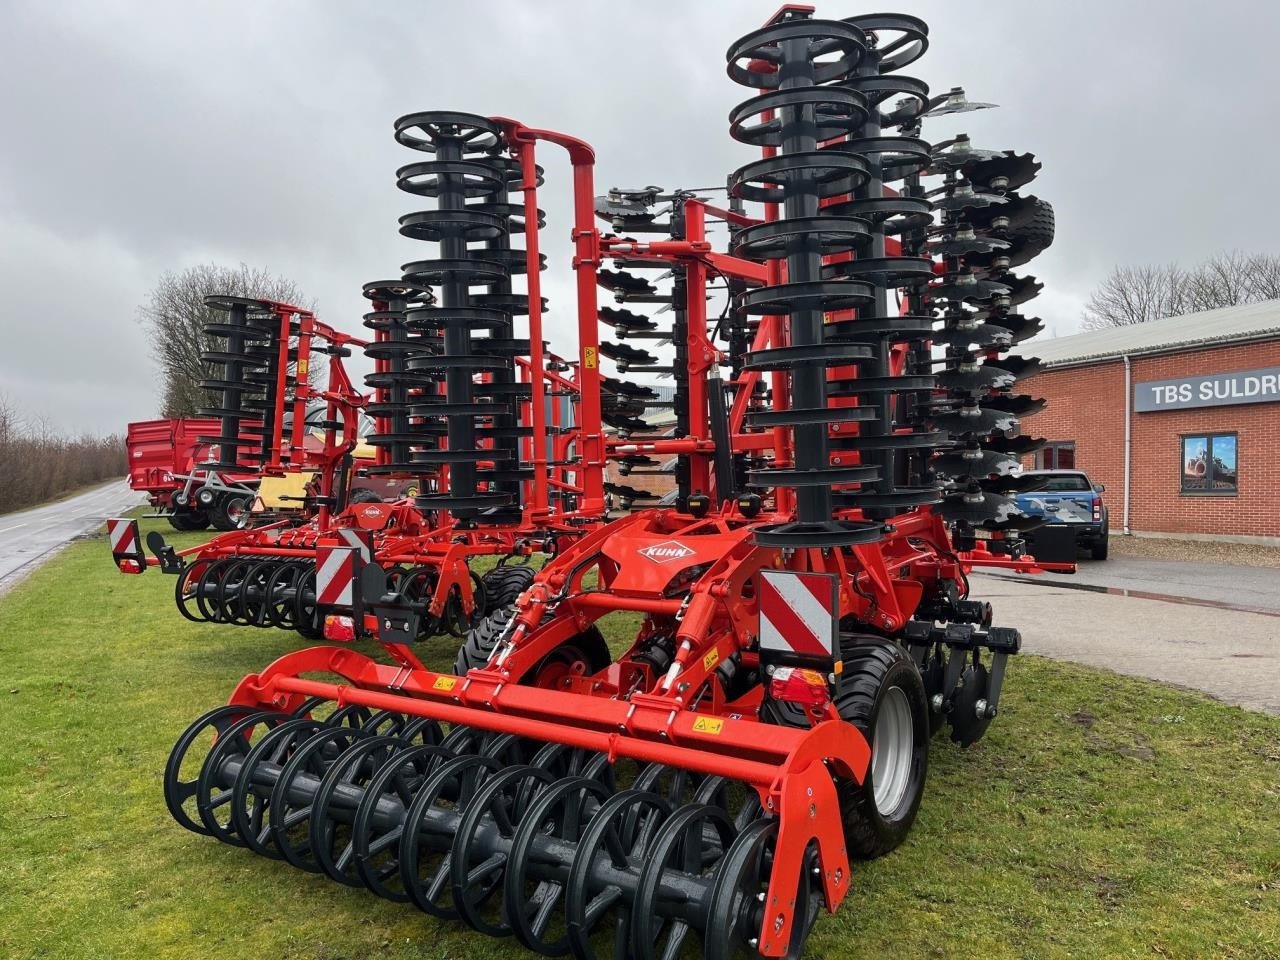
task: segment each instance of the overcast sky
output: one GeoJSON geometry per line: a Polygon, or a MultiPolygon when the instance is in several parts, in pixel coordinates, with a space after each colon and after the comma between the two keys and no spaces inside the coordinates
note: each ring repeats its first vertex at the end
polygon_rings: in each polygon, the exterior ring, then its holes
{"type": "MultiPolygon", "coordinates": [[[[391,276],[426,247],[396,233],[396,218],[419,204],[394,188],[393,170],[416,157],[390,137],[394,118],[417,109],[452,109],[504,116],[582,136],[598,149],[597,185],[714,185],[752,154],[727,136],[726,112],[750,93],[725,77],[724,51],[777,8],[779,0],[590,2],[142,3],[1,1],[0,6],[0,392],[64,429],[109,431],[156,413],[159,391],[136,309],[162,272],[204,262],[257,265],[288,276],[314,297],[325,320],[357,332],[363,281],[391,276]]],[[[1059,336],[1075,331],[1089,289],[1116,263],[1189,261],[1226,248],[1280,252],[1275,166],[1280,4],[1272,2],[948,2],[901,3],[931,24],[932,49],[909,71],[940,91],[956,84],[1002,109],[936,120],[924,132],[934,141],[967,131],[979,147],[1034,151],[1045,166],[1031,191],[1055,204],[1058,229],[1056,246],[1029,266],[1047,287],[1034,309],[1059,336]]],[[[560,260],[547,273],[554,341],[564,353],[573,349],[567,264],[560,260]]],[[[568,230],[563,159],[548,151],[548,241],[555,256],[568,230]]],[[[817,14],[835,18],[872,10],[821,4],[817,14]]]]}

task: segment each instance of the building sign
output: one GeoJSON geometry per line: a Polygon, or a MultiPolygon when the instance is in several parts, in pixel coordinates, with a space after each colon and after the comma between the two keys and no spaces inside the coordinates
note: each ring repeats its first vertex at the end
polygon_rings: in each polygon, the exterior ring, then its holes
{"type": "Polygon", "coordinates": [[[1134,411],[1148,412],[1267,402],[1280,402],[1280,367],[1269,368],[1138,383],[1134,385],[1134,411]]]}

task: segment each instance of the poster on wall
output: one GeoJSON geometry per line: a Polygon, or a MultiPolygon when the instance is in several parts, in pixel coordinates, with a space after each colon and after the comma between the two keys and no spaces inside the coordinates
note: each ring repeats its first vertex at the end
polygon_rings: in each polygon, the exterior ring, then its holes
{"type": "Polygon", "coordinates": [[[1182,491],[1192,493],[1218,493],[1235,491],[1237,484],[1237,437],[1233,434],[1193,435],[1182,437],[1182,491]]]}

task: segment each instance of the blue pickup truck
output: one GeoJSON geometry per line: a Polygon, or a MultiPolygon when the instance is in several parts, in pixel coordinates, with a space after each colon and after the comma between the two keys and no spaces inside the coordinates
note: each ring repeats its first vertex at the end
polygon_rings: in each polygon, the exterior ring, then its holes
{"type": "Polygon", "coordinates": [[[1102,499],[1104,485],[1092,484],[1085,473],[1075,470],[1031,470],[1023,473],[1015,496],[1018,508],[1027,515],[1044,519],[1048,525],[1069,525],[1074,529],[1076,548],[1087,548],[1094,560],[1104,560],[1108,557],[1109,527],[1108,510],[1102,499]]]}

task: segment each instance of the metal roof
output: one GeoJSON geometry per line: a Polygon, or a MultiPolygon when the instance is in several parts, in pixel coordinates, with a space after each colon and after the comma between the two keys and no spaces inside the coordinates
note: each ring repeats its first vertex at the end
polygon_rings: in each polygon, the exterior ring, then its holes
{"type": "Polygon", "coordinates": [[[1222,308],[1116,328],[1061,337],[1029,341],[1021,347],[1024,354],[1040,358],[1044,367],[1070,366],[1128,356],[1173,352],[1192,348],[1280,337],[1280,299],[1222,308]]]}

